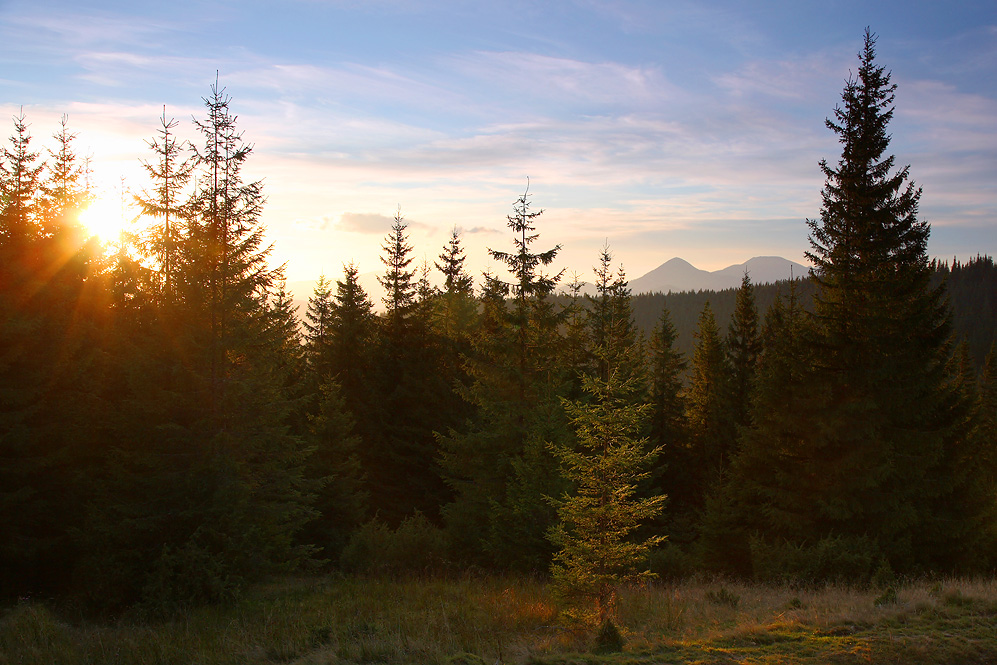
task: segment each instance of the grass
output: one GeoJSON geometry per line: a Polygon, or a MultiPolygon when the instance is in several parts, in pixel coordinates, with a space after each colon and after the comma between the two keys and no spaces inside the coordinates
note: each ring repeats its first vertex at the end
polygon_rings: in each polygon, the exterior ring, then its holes
{"type": "Polygon", "coordinates": [[[704,582],[654,585],[621,593],[617,623],[626,643],[621,654],[593,655],[593,633],[564,626],[542,580],[494,576],[458,578],[401,580],[327,577],[285,580],[257,589],[232,606],[199,608],[169,621],[146,621],[126,616],[111,622],[70,621],[43,602],[25,601],[0,611],[0,665],[128,663],[278,664],[407,663],[451,665],[615,663],[622,664],[683,663],[968,663],[997,661],[997,580],[950,580],[899,585],[894,598],[879,602],[883,592],[835,585],[817,589],[704,582]]]}

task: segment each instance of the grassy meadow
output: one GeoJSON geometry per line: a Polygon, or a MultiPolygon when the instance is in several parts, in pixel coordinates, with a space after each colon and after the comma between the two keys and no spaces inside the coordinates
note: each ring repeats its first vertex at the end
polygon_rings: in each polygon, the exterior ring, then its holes
{"type": "Polygon", "coordinates": [[[564,626],[543,580],[488,576],[451,579],[291,578],[251,591],[231,606],[199,608],[165,621],[133,615],[102,622],[76,619],[40,601],[25,600],[0,612],[0,664],[243,664],[406,663],[462,665],[504,663],[968,663],[997,662],[997,581],[954,579],[898,585],[894,593],[840,586],[811,589],[712,582],[658,583],[621,594],[617,621],[626,643],[621,653],[594,654],[594,633],[564,626]]]}

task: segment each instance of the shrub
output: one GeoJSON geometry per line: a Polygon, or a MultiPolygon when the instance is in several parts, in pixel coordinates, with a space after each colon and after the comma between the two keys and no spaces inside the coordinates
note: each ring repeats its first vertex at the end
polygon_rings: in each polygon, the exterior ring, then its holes
{"type": "Polygon", "coordinates": [[[445,566],[447,550],[447,541],[443,530],[433,525],[420,511],[404,520],[394,531],[387,525],[375,519],[368,522],[355,532],[342,552],[340,562],[343,569],[350,572],[365,572],[404,573],[437,571],[445,566]]]}
{"type": "Polygon", "coordinates": [[[593,652],[597,654],[604,654],[617,653],[622,651],[624,644],[624,640],[618,629],[612,621],[607,619],[600,627],[596,635],[593,652]]]}
{"type": "Polygon", "coordinates": [[[753,536],[750,543],[753,569],[757,579],[768,582],[814,583],[821,582],[855,582],[866,583],[870,580],[875,564],[882,561],[877,545],[867,537],[843,536],[828,536],[812,544],[799,544],[786,541],[774,542],[753,536]]]}

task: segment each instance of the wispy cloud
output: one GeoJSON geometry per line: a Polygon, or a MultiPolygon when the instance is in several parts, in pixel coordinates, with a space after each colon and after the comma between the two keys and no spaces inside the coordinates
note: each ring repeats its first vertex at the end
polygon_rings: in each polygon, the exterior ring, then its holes
{"type": "Polygon", "coordinates": [[[390,228],[393,223],[393,218],[383,215],[375,213],[361,213],[345,212],[340,215],[336,225],[337,230],[356,233],[384,235],[390,228]]]}

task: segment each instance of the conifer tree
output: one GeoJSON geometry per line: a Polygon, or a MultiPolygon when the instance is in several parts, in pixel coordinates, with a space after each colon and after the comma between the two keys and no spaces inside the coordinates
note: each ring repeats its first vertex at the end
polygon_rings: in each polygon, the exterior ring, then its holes
{"type": "MultiPolygon", "coordinates": [[[[0,548],[0,594],[52,592],[67,584],[77,550],[72,534],[81,526],[89,486],[80,480],[92,468],[91,461],[98,452],[98,383],[103,372],[97,330],[106,291],[97,243],[85,243],[75,232],[75,210],[68,201],[57,210],[52,194],[59,184],[59,172],[45,174],[39,153],[30,149],[31,136],[23,112],[14,118],[14,133],[0,155],[0,532],[5,533],[0,548]]],[[[59,165],[71,172],[74,167],[71,151],[59,165]]]]}
{"type": "Polygon", "coordinates": [[[437,291],[432,299],[429,315],[431,332],[439,353],[438,366],[440,391],[437,396],[441,423],[433,429],[437,432],[445,431],[443,424],[462,424],[473,415],[474,407],[465,397],[470,378],[465,366],[465,359],[471,352],[471,339],[478,315],[478,302],[475,298],[473,280],[464,267],[465,260],[460,231],[455,227],[435,266],[443,275],[443,287],[437,291]]]}
{"type": "Polygon", "coordinates": [[[4,534],[0,547],[0,593],[9,598],[14,593],[30,590],[40,574],[32,569],[45,547],[42,533],[34,525],[51,526],[45,513],[53,512],[45,497],[44,479],[50,471],[50,451],[41,448],[36,437],[36,419],[32,417],[42,399],[47,378],[43,363],[45,348],[38,340],[45,331],[46,322],[41,312],[28,308],[29,295],[40,280],[33,274],[35,266],[31,256],[40,231],[29,214],[36,193],[41,166],[32,166],[39,154],[28,151],[30,136],[22,113],[14,118],[15,133],[0,154],[0,529],[4,534]],[[43,515],[36,513],[40,503],[43,515]]]}
{"type": "Polygon", "coordinates": [[[347,409],[359,423],[365,420],[373,390],[370,374],[372,361],[371,350],[377,339],[376,321],[372,304],[359,281],[359,269],[354,263],[344,266],[344,277],[336,282],[336,291],[332,298],[330,316],[331,372],[342,389],[347,409]]]}
{"type": "Polygon", "coordinates": [[[433,265],[444,275],[444,293],[453,294],[471,295],[473,291],[473,280],[466,272],[464,266],[465,256],[461,241],[461,233],[455,226],[451,232],[450,240],[439,256],[439,262],[433,265]]]}
{"type": "Polygon", "coordinates": [[[651,408],[650,419],[650,437],[653,445],[664,447],[666,457],[670,449],[684,447],[685,419],[685,407],[682,392],[682,382],[687,363],[680,352],[675,349],[677,333],[669,311],[666,306],[652,332],[649,344],[649,388],[651,408]]]}
{"type": "Polygon", "coordinates": [[[741,285],[737,292],[735,310],[728,329],[727,342],[728,357],[731,371],[730,401],[734,423],[737,427],[744,427],[748,422],[748,408],[757,359],[761,349],[758,327],[758,314],[755,304],[754,289],[749,276],[745,271],[741,285]]]}
{"type": "MultiPolygon", "coordinates": [[[[282,285],[283,272],[268,266],[269,247],[263,244],[264,228],[259,218],[263,203],[261,183],[245,183],[240,172],[251,151],[236,130],[228,96],[216,83],[205,101],[209,118],[196,124],[206,142],[197,157],[200,175],[183,235],[178,239],[175,323],[165,327],[134,324],[140,346],[122,353],[133,365],[123,375],[119,388],[134,417],[120,423],[119,446],[105,482],[113,499],[97,505],[88,517],[88,561],[84,569],[100,580],[107,602],[143,600],[161,608],[230,597],[244,582],[296,565],[313,551],[298,540],[298,533],[313,515],[314,486],[305,475],[309,448],[290,429],[296,418],[294,386],[300,367],[300,345],[289,299],[282,285]]],[[[152,315],[139,309],[136,320],[152,315]]]]}
{"type": "Polygon", "coordinates": [[[147,141],[148,145],[155,155],[155,162],[143,161],[143,166],[152,183],[152,191],[145,191],[134,197],[142,215],[162,221],[150,227],[140,242],[144,252],[155,257],[158,265],[159,287],[164,302],[171,304],[175,302],[176,279],[180,270],[182,243],[191,211],[189,198],[185,196],[185,190],[194,174],[196,166],[194,157],[188,153],[188,145],[179,142],[174,132],[179,123],[174,119],[167,120],[164,107],[157,138],[147,141]]]}
{"type": "Polygon", "coordinates": [[[21,245],[29,240],[38,236],[41,232],[37,217],[38,194],[41,183],[41,175],[45,165],[42,161],[36,164],[40,154],[30,149],[31,137],[23,110],[19,115],[14,117],[14,133],[9,140],[10,146],[3,149],[0,161],[0,226],[0,242],[9,245],[21,245]]]}
{"type": "Polygon", "coordinates": [[[806,579],[842,574],[832,566],[821,570],[814,555],[814,565],[794,570],[795,562],[778,554],[782,542],[802,543],[820,538],[820,532],[809,522],[818,488],[824,485],[819,450],[812,435],[815,429],[815,410],[822,396],[814,384],[814,347],[809,322],[797,295],[797,283],[792,281],[788,295],[778,298],[766,314],[762,333],[763,351],[759,358],[755,386],[750,405],[750,426],[742,430],[741,445],[734,464],[734,517],[742,523],[745,532],[755,534],[752,546],[752,563],[754,574],[763,579],[794,576],[806,579]]]}
{"type": "Polygon", "coordinates": [[[581,281],[579,276],[576,272],[567,286],[569,299],[561,313],[564,322],[563,363],[567,369],[569,386],[565,396],[569,399],[576,400],[582,397],[582,377],[590,368],[591,362],[590,339],[588,323],[589,311],[586,306],[587,300],[582,294],[582,289],[585,283],[581,281]]]}
{"type": "Polygon", "coordinates": [[[316,380],[316,386],[324,383],[332,374],[332,365],[331,352],[333,335],[332,331],[333,307],[331,284],[323,274],[319,278],[309,299],[304,319],[301,324],[305,332],[305,341],[310,365],[316,380]]]}
{"type": "MultiPolygon", "coordinates": [[[[437,421],[438,395],[448,393],[451,389],[440,369],[441,351],[429,328],[429,301],[420,303],[417,271],[411,267],[413,249],[408,240],[405,223],[399,209],[382,247],[385,273],[378,279],[387,292],[383,300],[386,310],[383,315],[375,368],[377,403],[376,429],[363,452],[363,459],[371,490],[371,508],[390,523],[399,524],[417,510],[435,520],[448,493],[437,468],[437,446],[434,431],[450,424],[437,421]]],[[[423,292],[429,300],[428,287],[423,292]]]]}
{"type": "Polygon", "coordinates": [[[413,258],[411,254],[413,248],[409,243],[406,231],[407,225],[398,208],[391,229],[382,246],[383,253],[381,260],[385,267],[385,274],[377,279],[386,292],[382,300],[385,306],[386,339],[392,344],[399,345],[407,333],[416,305],[416,271],[410,268],[413,258]]]}
{"type": "Polygon", "coordinates": [[[540,270],[554,261],[561,246],[537,253],[532,246],[539,237],[534,224],[543,211],[532,211],[528,191],[518,198],[507,224],[513,232],[514,252],[488,250],[491,256],[506,266],[511,278],[508,282],[486,273],[482,314],[467,366],[472,382],[466,398],[478,411],[478,419],[461,432],[452,429],[442,440],[444,470],[457,498],[445,510],[449,528],[462,542],[461,533],[483,534],[483,539],[465,544],[469,550],[505,566],[537,570],[547,567],[551,550],[544,533],[555,517],[543,496],[557,494],[558,473],[546,442],[560,440],[568,434],[559,397],[566,384],[560,363],[559,330],[560,319],[550,296],[561,275],[546,275],[540,270]],[[512,293],[511,303],[506,304],[505,295],[512,293]]]}
{"type": "Polygon", "coordinates": [[[86,181],[87,172],[85,164],[81,162],[74,149],[73,142],[77,137],[76,132],[70,132],[68,128],[68,116],[62,115],[59,130],[51,136],[56,142],[56,150],[49,149],[48,177],[40,183],[40,195],[38,205],[38,219],[44,235],[51,238],[60,237],[67,249],[72,245],[78,245],[82,243],[78,221],[78,213],[89,205],[91,196],[86,181]]]}
{"type": "Polygon", "coordinates": [[[617,591],[621,584],[647,579],[646,560],[649,550],[663,540],[661,535],[636,540],[633,533],[661,510],[665,496],[638,497],[638,485],[648,478],[651,466],[661,448],[647,449],[647,440],[640,437],[649,405],[634,403],[633,394],[641,389],[637,378],[620,371],[611,358],[621,358],[606,347],[597,347],[607,367],[605,376],[585,376],[583,384],[587,399],[566,404],[568,415],[577,435],[577,441],[553,446],[563,466],[565,477],[575,488],[557,501],[559,522],[550,532],[551,539],[560,549],[554,556],[552,571],[555,588],[569,606],[568,615],[587,623],[601,624],[614,617],[617,591]]]}
{"type": "Polygon", "coordinates": [[[612,269],[612,256],[607,243],[600,254],[599,265],[594,268],[596,295],[588,296],[589,306],[588,323],[591,347],[596,358],[594,371],[605,381],[610,364],[621,370],[631,375],[641,370],[641,355],[633,352],[638,340],[637,330],[634,324],[630,301],[631,296],[623,267],[619,268],[615,274],[612,269]],[[637,362],[624,367],[621,362],[625,357],[637,362]],[[620,354],[618,359],[606,355],[610,352],[620,354]]]}
{"type": "Polygon", "coordinates": [[[681,547],[687,550],[694,539],[694,513],[696,486],[691,480],[690,471],[694,466],[689,443],[685,399],[683,395],[683,380],[687,366],[685,358],[675,347],[677,333],[668,308],[663,306],[660,317],[651,334],[648,346],[648,391],[650,407],[648,419],[649,445],[661,450],[649,481],[654,494],[668,494],[669,498],[658,520],[658,524],[664,524],[669,536],[669,546],[681,547]]]}
{"type": "Polygon", "coordinates": [[[200,170],[185,249],[188,253],[185,280],[189,305],[200,308],[208,329],[206,353],[209,372],[206,401],[223,423],[228,417],[228,368],[236,347],[247,342],[260,294],[275,278],[276,273],[266,265],[272,248],[264,245],[264,228],[259,221],[264,201],[261,181],[244,182],[241,169],[252,152],[252,146],[245,143],[236,128],[237,117],[230,111],[231,99],[216,81],[204,101],[207,112],[206,120],[194,122],[204,141],[203,148],[196,148],[197,163],[200,170]]]}
{"type": "Polygon", "coordinates": [[[814,435],[821,443],[824,489],[819,511],[811,515],[825,534],[843,534],[855,538],[874,533],[876,554],[885,557],[896,571],[951,564],[967,545],[963,538],[970,515],[951,515],[951,509],[963,500],[960,473],[951,466],[967,436],[954,417],[948,371],[950,320],[942,285],[933,286],[927,254],[929,224],[917,218],[921,190],[908,181],[909,166],[894,170],[894,157],[885,154],[891,140],[886,128],[892,118],[895,86],[884,68],[875,63],[875,38],[867,29],[856,76],[846,82],[840,106],[826,123],[842,143],[842,155],[836,167],[820,162],[826,178],[820,220],[809,220],[813,280],[817,283],[814,314],[818,332],[818,378],[828,391],[814,435]]]}
{"type": "Polygon", "coordinates": [[[310,415],[307,440],[314,449],[308,460],[306,476],[317,481],[315,508],[318,516],[308,523],[300,537],[303,542],[321,547],[320,557],[337,561],[351,534],[361,523],[366,514],[368,496],[359,455],[361,440],[355,433],[354,419],[348,411],[341,389],[334,379],[330,378],[320,386],[317,410],[310,415]]]}
{"type": "Polygon", "coordinates": [[[455,346],[453,350],[454,354],[467,352],[468,335],[477,313],[477,304],[474,299],[473,280],[464,267],[465,257],[459,230],[455,227],[452,231],[450,240],[439,256],[439,261],[434,264],[444,278],[443,288],[437,299],[432,317],[436,328],[445,339],[455,346]]]}
{"type": "Polygon", "coordinates": [[[721,483],[727,471],[733,449],[733,434],[728,402],[729,373],[724,345],[711,307],[708,301],[700,315],[698,330],[695,334],[696,342],[689,388],[686,392],[687,415],[694,468],[689,471],[697,480],[700,506],[705,491],[712,485],[721,483]]]}

